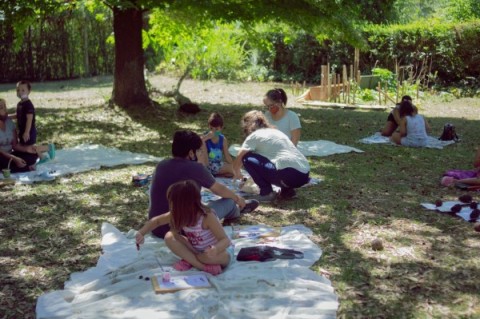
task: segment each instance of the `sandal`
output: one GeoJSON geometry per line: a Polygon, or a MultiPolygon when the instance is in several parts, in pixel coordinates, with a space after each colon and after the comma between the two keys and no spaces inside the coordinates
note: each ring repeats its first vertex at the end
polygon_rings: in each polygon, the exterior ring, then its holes
{"type": "Polygon", "coordinates": [[[183,259],[177,262],[173,265],[173,268],[179,271],[186,271],[192,268],[192,265],[185,260],[183,259]]]}
{"type": "Polygon", "coordinates": [[[206,264],[204,268],[204,271],[211,274],[215,276],[221,273],[222,273],[222,269],[221,265],[217,264],[206,264]]]}

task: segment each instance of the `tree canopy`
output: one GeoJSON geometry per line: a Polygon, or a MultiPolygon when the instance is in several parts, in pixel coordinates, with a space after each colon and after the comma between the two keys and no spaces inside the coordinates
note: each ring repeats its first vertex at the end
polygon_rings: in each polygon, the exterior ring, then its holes
{"type": "Polygon", "coordinates": [[[192,32],[200,32],[203,26],[212,26],[216,23],[237,22],[242,28],[253,32],[256,25],[263,24],[273,27],[285,24],[294,29],[303,30],[309,34],[359,46],[366,44],[360,32],[366,23],[382,24],[419,19],[435,13],[449,19],[463,19],[480,16],[479,3],[475,0],[460,0],[456,1],[446,0],[431,2],[424,0],[372,0],[350,1],[328,0],[299,0],[293,2],[289,0],[151,0],[34,0],[0,1],[0,19],[7,21],[14,27],[17,44],[22,41],[22,36],[33,20],[61,12],[69,13],[79,9],[86,10],[100,6],[108,7],[112,11],[115,51],[113,101],[119,105],[126,108],[146,105],[150,103],[144,79],[145,51],[145,35],[141,32],[150,24],[146,23],[154,9],[157,21],[161,20],[158,16],[164,15],[174,19],[192,32]]]}

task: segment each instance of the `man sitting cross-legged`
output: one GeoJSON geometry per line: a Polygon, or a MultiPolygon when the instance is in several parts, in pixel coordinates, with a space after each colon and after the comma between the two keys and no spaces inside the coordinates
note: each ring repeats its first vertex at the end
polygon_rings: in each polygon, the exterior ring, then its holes
{"type": "MultiPolygon", "coordinates": [[[[215,194],[223,198],[217,200],[211,201],[205,204],[215,211],[216,215],[221,219],[229,220],[238,218],[242,214],[254,211],[258,206],[258,201],[254,200],[247,200],[237,195],[222,184],[218,183],[209,171],[201,164],[197,162],[203,143],[199,135],[192,131],[186,130],[175,132],[172,145],[172,152],[173,158],[162,160],[157,166],[154,174],[150,191],[150,196],[149,219],[167,213],[169,209],[169,205],[166,194],[169,187],[176,182],[186,180],[193,180],[201,187],[207,188],[215,194]]],[[[151,232],[156,236],[163,238],[170,228],[169,225],[162,225],[151,232]]]]}

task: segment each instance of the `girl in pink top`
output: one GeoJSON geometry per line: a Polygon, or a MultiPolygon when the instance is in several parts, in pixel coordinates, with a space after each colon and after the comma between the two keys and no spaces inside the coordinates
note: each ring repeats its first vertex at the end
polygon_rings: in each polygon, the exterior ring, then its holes
{"type": "Polygon", "coordinates": [[[201,196],[199,188],[195,182],[191,180],[177,182],[170,186],[167,192],[170,210],[168,213],[157,216],[148,221],[136,234],[136,244],[144,244],[144,235],[161,225],[170,224],[170,230],[165,236],[165,240],[172,252],[182,259],[173,266],[176,270],[184,271],[194,267],[214,275],[220,274],[230,263],[233,259],[233,247],[218,218],[212,210],[201,202],[201,196]]]}

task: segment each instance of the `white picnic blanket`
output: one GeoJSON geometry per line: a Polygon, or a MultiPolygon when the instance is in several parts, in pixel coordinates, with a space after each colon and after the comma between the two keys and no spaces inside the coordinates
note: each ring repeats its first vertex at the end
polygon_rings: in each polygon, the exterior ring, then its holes
{"type": "MultiPolygon", "coordinates": [[[[330,141],[324,140],[317,140],[315,141],[299,141],[297,147],[303,155],[308,156],[317,156],[319,157],[352,152],[363,153],[363,151],[359,149],[345,145],[338,144],[330,141]]],[[[229,148],[229,152],[232,156],[236,157],[241,146],[242,145],[236,144],[232,144],[229,148]]]]}
{"type": "MultiPolygon", "coordinates": [[[[391,142],[389,137],[383,136],[382,136],[380,132],[376,132],[376,133],[372,135],[359,140],[361,143],[368,144],[377,144],[398,145],[392,142],[391,142]]],[[[455,143],[455,141],[444,141],[440,140],[437,138],[432,136],[428,136],[427,145],[424,147],[428,148],[443,149],[444,147],[455,143]]]]}
{"type": "MultiPolygon", "coordinates": [[[[280,237],[269,237],[268,245],[283,248],[291,248],[304,253],[304,259],[280,259],[268,262],[235,262],[218,276],[207,275],[213,287],[205,289],[190,289],[164,294],[155,294],[150,280],[144,280],[160,274],[164,271],[170,271],[171,275],[200,273],[196,269],[181,273],[170,267],[178,258],[171,253],[162,240],[147,236],[145,244],[137,251],[134,242],[135,231],[130,230],[126,235],[110,224],[104,223],[102,227],[102,253],[96,266],[80,273],[73,273],[65,285],[64,290],[51,291],[40,296],[37,301],[36,312],[36,319],[53,318],[57,319],[102,318],[128,319],[141,318],[219,318],[335,318],[338,305],[338,300],[329,280],[309,269],[321,256],[322,250],[307,237],[312,232],[303,225],[282,227],[280,237]]],[[[234,238],[236,255],[242,247],[259,245],[260,238],[234,238]]],[[[225,228],[230,235],[233,228],[229,226],[225,228]]]]}
{"type": "MultiPolygon", "coordinates": [[[[28,184],[39,181],[48,181],[64,175],[100,169],[100,167],[111,167],[124,164],[134,165],[149,162],[159,162],[161,158],[146,154],[134,153],[127,151],[122,151],[114,148],[110,148],[100,145],[83,144],[70,148],[57,150],[55,159],[38,165],[35,171],[11,174],[11,178],[15,179],[19,183],[23,183],[28,184]]],[[[4,177],[0,175],[0,180],[4,177]]]]}
{"type": "MultiPolygon", "coordinates": [[[[446,213],[450,212],[452,207],[457,204],[464,204],[459,201],[446,201],[441,203],[443,204],[439,207],[438,208],[435,204],[429,203],[421,203],[421,206],[429,210],[434,210],[439,212],[446,213]]],[[[465,206],[461,208],[461,210],[455,215],[467,221],[471,221],[470,214],[472,213],[473,209],[468,206],[465,206]]],[[[480,221],[480,218],[477,218],[476,221],[480,221]]]]}

